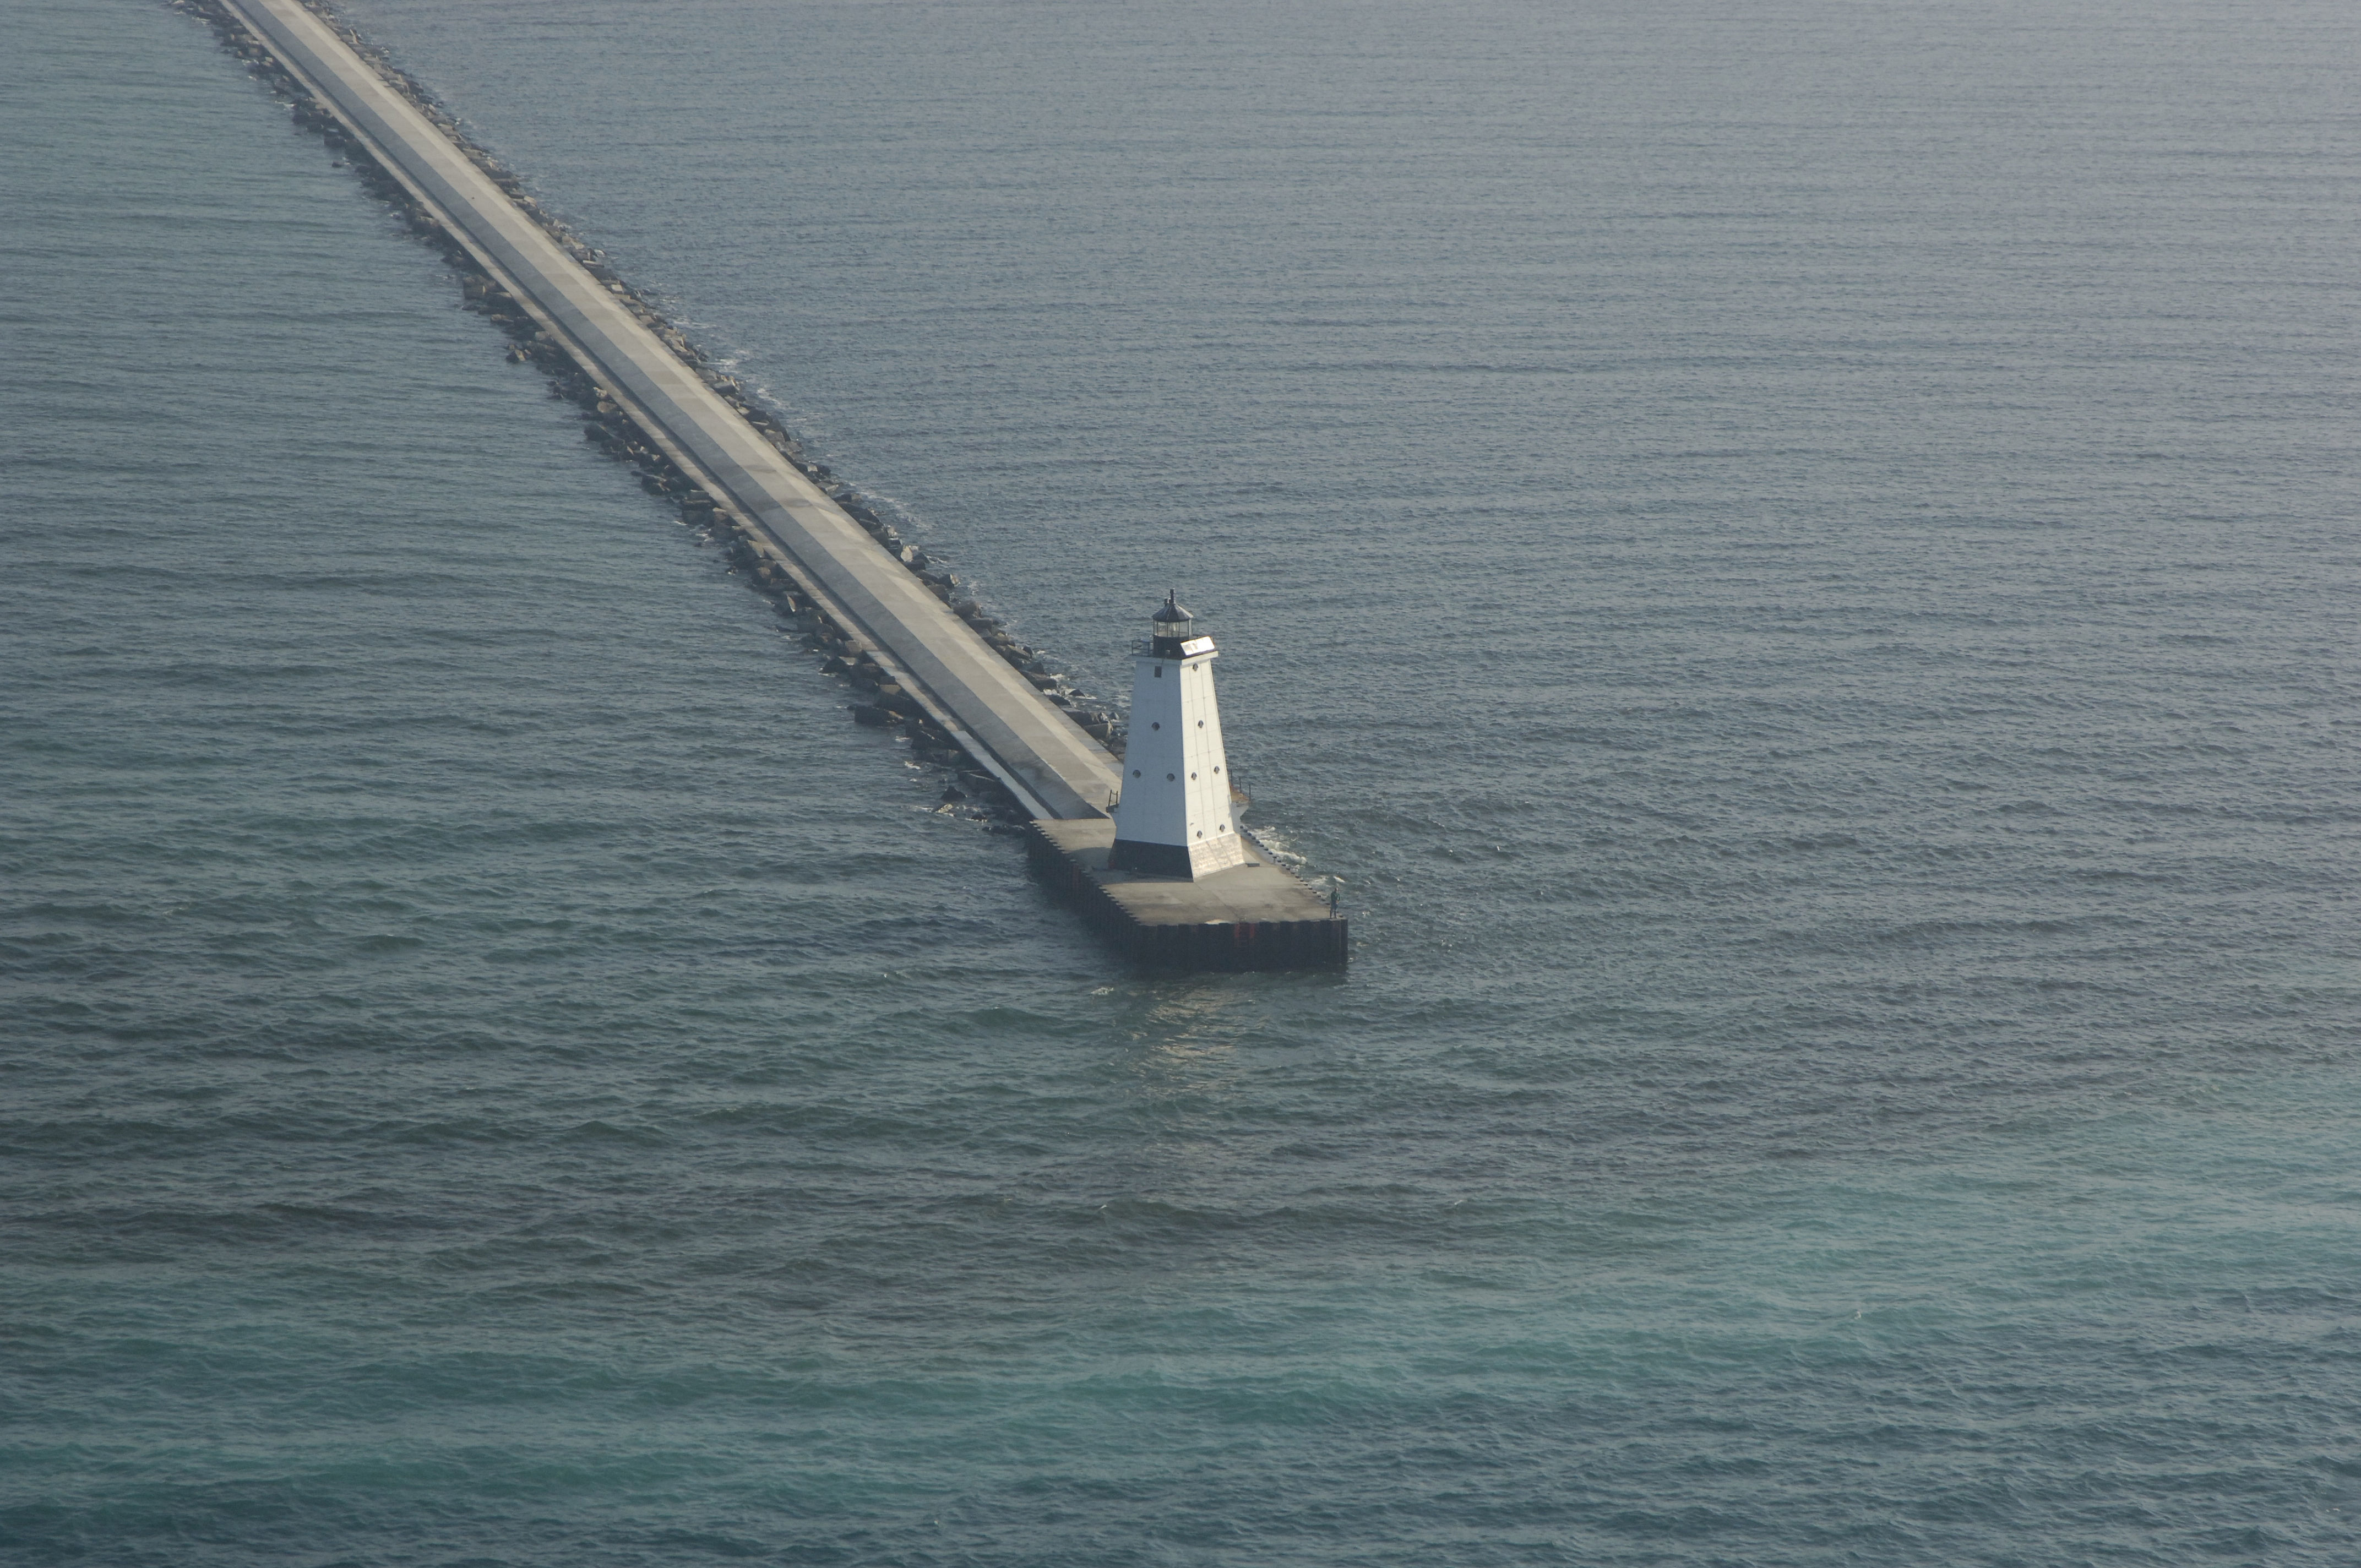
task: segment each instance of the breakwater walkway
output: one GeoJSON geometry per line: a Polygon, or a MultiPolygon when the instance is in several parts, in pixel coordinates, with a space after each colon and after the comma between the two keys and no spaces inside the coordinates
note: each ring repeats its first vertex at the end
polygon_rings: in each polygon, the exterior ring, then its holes
{"type": "Polygon", "coordinates": [[[222,0],[236,15],[410,195],[642,430],[686,476],[731,510],[752,538],[930,718],[1039,819],[1104,818],[1120,789],[1116,760],[837,504],[634,312],[632,305],[555,238],[459,145],[299,0],[222,0]]]}

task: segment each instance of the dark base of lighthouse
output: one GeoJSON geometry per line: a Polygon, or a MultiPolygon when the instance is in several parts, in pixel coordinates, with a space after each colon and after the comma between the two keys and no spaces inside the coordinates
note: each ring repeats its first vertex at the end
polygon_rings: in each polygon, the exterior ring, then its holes
{"type": "Polygon", "coordinates": [[[1192,847],[1115,838],[1108,853],[1107,865],[1113,869],[1137,872],[1154,876],[1173,876],[1198,879],[1246,862],[1249,857],[1241,835],[1225,832],[1216,840],[1202,840],[1192,847]]]}
{"type": "Polygon", "coordinates": [[[1194,869],[1190,852],[1185,846],[1115,839],[1111,845],[1106,863],[1110,868],[1137,872],[1159,876],[1194,877],[1194,869]]]}
{"type": "Polygon", "coordinates": [[[1301,970],[1343,968],[1347,961],[1347,922],[1248,836],[1244,840],[1245,862],[1191,878],[1187,872],[1187,851],[1177,846],[1141,846],[1171,850],[1183,869],[1164,874],[1112,863],[1116,846],[1111,819],[1039,820],[1032,824],[1029,850],[1044,879],[1137,962],[1160,967],[1197,970],[1301,970]]]}

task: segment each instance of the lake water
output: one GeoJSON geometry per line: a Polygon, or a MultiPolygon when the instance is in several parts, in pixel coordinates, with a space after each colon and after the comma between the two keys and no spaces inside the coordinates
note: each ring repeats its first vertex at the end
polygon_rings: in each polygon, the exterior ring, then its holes
{"type": "Polygon", "coordinates": [[[1342,893],[1356,938],[1348,974],[1169,979],[1129,973],[1028,879],[1016,841],[931,812],[940,792],[664,507],[605,458],[418,245],[193,21],[147,0],[17,0],[0,71],[0,313],[9,345],[0,663],[0,1556],[23,1564],[2011,1564],[2349,1563],[2361,1554],[2361,600],[2359,28],[2332,4],[1200,4],[356,0],[347,14],[1016,627],[1100,692],[1121,692],[1126,639],[1168,585],[1213,620],[1231,745],[1264,826],[1342,893]]]}

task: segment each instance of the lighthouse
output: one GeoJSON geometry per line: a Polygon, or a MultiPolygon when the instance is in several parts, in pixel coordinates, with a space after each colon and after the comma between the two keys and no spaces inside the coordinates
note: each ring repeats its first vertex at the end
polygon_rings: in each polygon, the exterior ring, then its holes
{"type": "Polygon", "coordinates": [[[1213,678],[1215,643],[1191,612],[1177,604],[1177,589],[1151,616],[1149,638],[1137,656],[1124,775],[1108,865],[1137,872],[1193,879],[1246,862],[1247,854],[1235,818],[1213,678]]]}

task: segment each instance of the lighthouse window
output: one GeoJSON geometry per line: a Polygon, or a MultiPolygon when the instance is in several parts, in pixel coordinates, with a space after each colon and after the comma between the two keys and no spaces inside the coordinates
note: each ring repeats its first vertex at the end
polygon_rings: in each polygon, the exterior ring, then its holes
{"type": "Polygon", "coordinates": [[[1151,730],[1160,730],[1160,721],[1151,722],[1151,730]]]}
{"type": "Polygon", "coordinates": [[[1142,776],[1140,770],[1133,770],[1132,774],[1135,778],[1142,776]]]}
{"type": "Polygon", "coordinates": [[[1161,665],[1158,665],[1153,667],[1153,674],[1156,678],[1160,678],[1163,673],[1161,665]]]}
{"type": "Polygon", "coordinates": [[[1199,776],[1197,773],[1192,772],[1191,776],[1192,780],[1196,780],[1199,776]]]}

